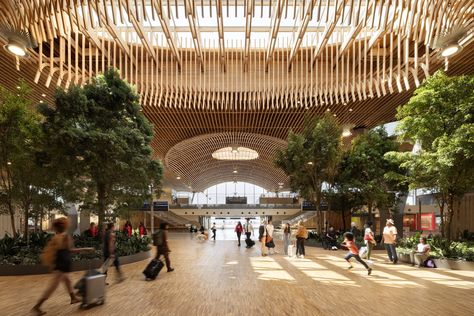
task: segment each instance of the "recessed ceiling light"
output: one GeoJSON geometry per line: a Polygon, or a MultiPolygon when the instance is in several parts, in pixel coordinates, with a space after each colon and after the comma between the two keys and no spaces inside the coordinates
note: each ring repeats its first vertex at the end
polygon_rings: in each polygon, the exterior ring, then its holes
{"type": "Polygon", "coordinates": [[[332,115],[335,117],[338,115],[335,113],[332,115]]]}
{"type": "Polygon", "coordinates": [[[351,130],[344,130],[342,134],[343,137],[348,137],[352,135],[353,134],[349,131],[351,130]]]}
{"type": "Polygon", "coordinates": [[[22,87],[18,86],[15,88],[19,89],[22,87]]]}
{"type": "Polygon", "coordinates": [[[327,108],[326,111],[329,112],[330,110],[330,108],[327,108]]]}
{"type": "Polygon", "coordinates": [[[45,95],[44,93],[40,96],[45,97],[46,97],[46,93],[45,95]]]}
{"type": "Polygon", "coordinates": [[[351,108],[350,107],[349,112],[352,112],[354,110],[351,108]]]}
{"type": "Polygon", "coordinates": [[[234,175],[235,173],[239,173],[238,172],[237,170],[233,170],[234,175]]]}
{"type": "Polygon", "coordinates": [[[176,179],[179,180],[182,178],[179,176],[177,176],[176,179]]]}
{"type": "Polygon", "coordinates": [[[310,161],[306,164],[311,165],[313,165],[313,163],[314,162],[310,161]]]}
{"type": "Polygon", "coordinates": [[[278,184],[278,185],[283,186],[285,184],[281,182],[279,183],[278,184]]]}
{"type": "Polygon", "coordinates": [[[12,164],[9,160],[7,163],[7,165],[11,165],[12,164]]]}
{"type": "Polygon", "coordinates": [[[6,50],[15,55],[19,57],[25,57],[26,55],[26,48],[21,46],[21,45],[14,42],[11,42],[6,45],[5,46],[6,50]]]}
{"type": "Polygon", "coordinates": [[[441,56],[445,57],[449,57],[456,54],[457,53],[461,50],[461,46],[457,43],[453,43],[445,47],[441,52],[441,56]]]}
{"type": "Polygon", "coordinates": [[[45,101],[41,100],[40,99],[39,103],[43,103],[45,101]]]}

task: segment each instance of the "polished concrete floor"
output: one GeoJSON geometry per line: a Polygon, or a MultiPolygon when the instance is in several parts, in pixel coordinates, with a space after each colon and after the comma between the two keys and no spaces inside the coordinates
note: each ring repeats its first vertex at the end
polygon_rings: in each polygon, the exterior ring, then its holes
{"type": "MultiPolygon", "coordinates": [[[[69,305],[69,298],[62,285],[43,306],[48,315],[268,315],[472,315],[474,310],[474,271],[452,271],[437,269],[419,269],[403,264],[393,265],[385,262],[383,251],[376,252],[373,273],[370,277],[359,263],[355,263],[355,268],[349,271],[343,257],[344,251],[326,251],[320,248],[307,248],[306,259],[288,258],[280,253],[267,257],[260,256],[259,246],[249,249],[238,247],[236,240],[224,240],[200,242],[193,239],[190,233],[170,233],[171,258],[175,271],[167,274],[165,269],[155,281],[147,282],[141,273],[147,261],[122,266],[127,278],[123,283],[115,283],[113,268],[110,273],[111,284],[107,288],[106,304],[86,310],[79,310],[77,305],[69,305]]],[[[51,278],[48,274],[39,276],[0,277],[0,315],[29,315],[29,311],[51,278]]],[[[83,271],[70,274],[74,282],[80,278],[83,271]]],[[[277,241],[277,250],[282,252],[281,241],[277,241]]],[[[232,232],[222,232],[232,238],[232,232]]]]}

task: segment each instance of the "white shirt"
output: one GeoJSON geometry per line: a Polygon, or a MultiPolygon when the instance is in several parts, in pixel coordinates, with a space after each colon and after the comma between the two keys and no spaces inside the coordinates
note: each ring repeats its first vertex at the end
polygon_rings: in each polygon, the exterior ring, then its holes
{"type": "Polygon", "coordinates": [[[422,253],[424,253],[430,250],[430,246],[427,244],[419,243],[417,246],[417,252],[422,253]]]}
{"type": "Polygon", "coordinates": [[[251,223],[250,222],[247,226],[246,224],[246,232],[254,233],[253,232],[253,227],[251,223]]]}
{"type": "Polygon", "coordinates": [[[269,236],[272,237],[273,237],[274,227],[272,224],[267,224],[266,229],[268,233],[269,236]]]}
{"type": "Polygon", "coordinates": [[[387,244],[394,244],[396,241],[397,230],[395,226],[389,226],[391,227],[385,226],[383,232],[384,243],[387,244]]]}

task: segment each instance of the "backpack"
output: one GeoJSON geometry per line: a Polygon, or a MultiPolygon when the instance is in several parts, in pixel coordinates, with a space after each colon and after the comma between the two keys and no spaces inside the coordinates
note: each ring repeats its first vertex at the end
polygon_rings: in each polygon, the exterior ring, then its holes
{"type": "Polygon", "coordinates": [[[153,234],[153,242],[154,246],[163,246],[164,240],[164,235],[162,230],[159,230],[153,234]]]}

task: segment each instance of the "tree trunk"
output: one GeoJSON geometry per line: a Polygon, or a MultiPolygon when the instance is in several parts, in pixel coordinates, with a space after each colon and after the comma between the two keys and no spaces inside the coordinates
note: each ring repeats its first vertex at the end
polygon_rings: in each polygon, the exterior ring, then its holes
{"type": "Polygon", "coordinates": [[[454,198],[451,194],[448,199],[448,217],[446,223],[447,221],[447,237],[450,242],[452,239],[451,225],[452,219],[454,212],[454,198]]]}
{"type": "Polygon", "coordinates": [[[8,206],[11,222],[12,232],[13,230],[13,235],[14,237],[18,237],[18,234],[16,230],[15,223],[15,211],[12,204],[10,203],[9,202],[8,206]]]}
{"type": "Polygon", "coordinates": [[[43,230],[42,226],[44,218],[44,210],[42,209],[40,213],[39,231],[42,232],[43,230]]]}
{"type": "Polygon", "coordinates": [[[342,221],[343,225],[343,230],[346,231],[345,215],[345,212],[344,207],[342,207],[341,212],[342,221]]]}
{"type": "Polygon", "coordinates": [[[372,202],[370,202],[367,204],[368,208],[368,221],[372,222],[373,220],[372,218],[373,206],[372,202]]]}
{"type": "Polygon", "coordinates": [[[104,232],[105,210],[105,185],[98,182],[97,187],[98,208],[98,224],[99,232],[102,234],[104,232]]]}
{"type": "MultiPolygon", "coordinates": [[[[441,235],[443,238],[446,237],[446,233],[445,232],[446,228],[445,224],[445,220],[444,216],[445,216],[444,212],[445,204],[444,199],[441,201],[439,201],[440,212],[441,224],[441,235]]],[[[421,217],[419,220],[421,221],[421,217]]],[[[421,228],[421,225],[420,226],[421,228]]]]}
{"type": "Polygon", "coordinates": [[[29,216],[29,209],[26,207],[25,206],[24,213],[24,238],[28,238],[29,222],[28,224],[29,216]]]}

